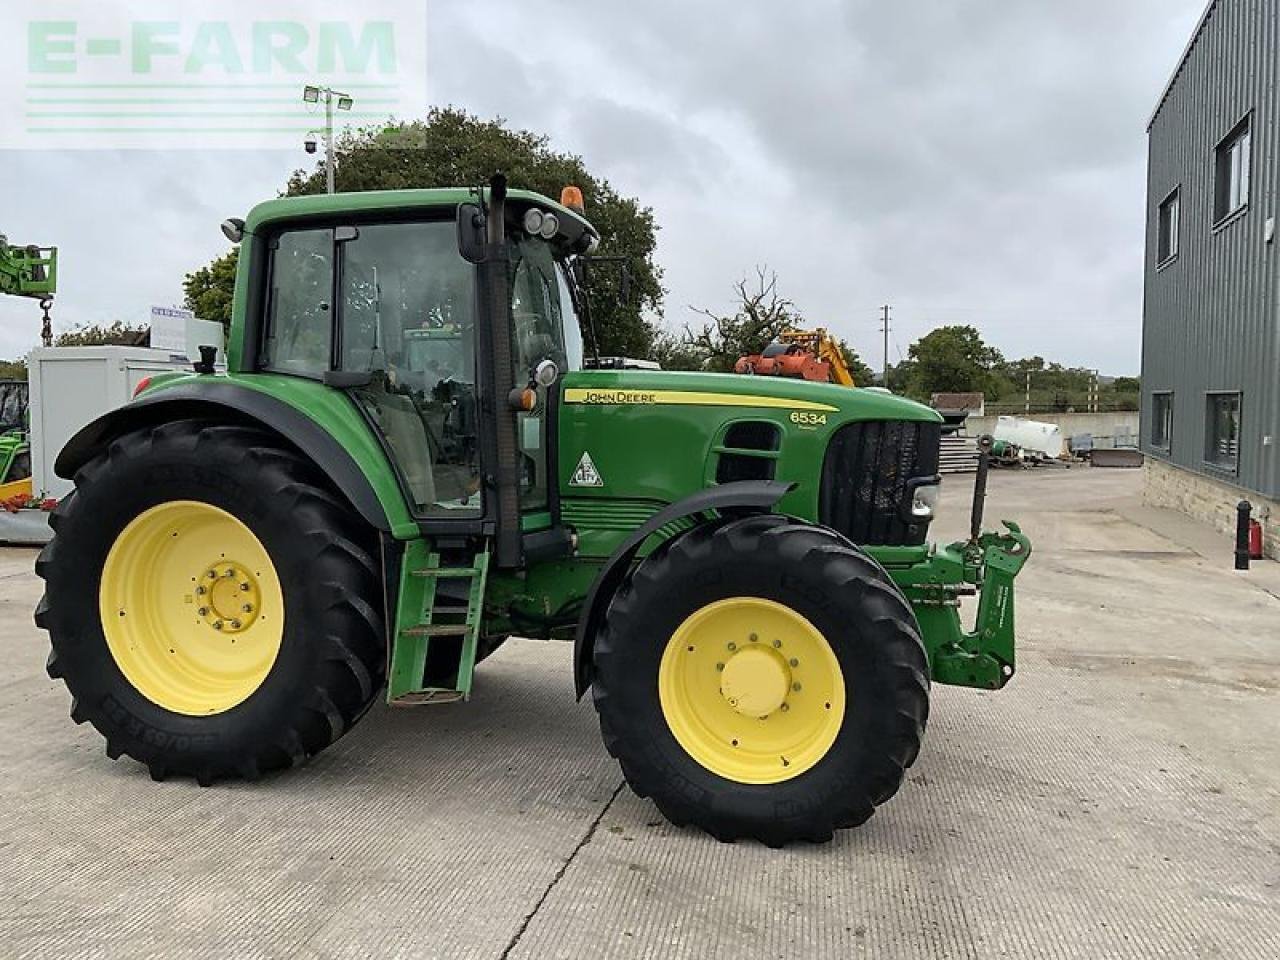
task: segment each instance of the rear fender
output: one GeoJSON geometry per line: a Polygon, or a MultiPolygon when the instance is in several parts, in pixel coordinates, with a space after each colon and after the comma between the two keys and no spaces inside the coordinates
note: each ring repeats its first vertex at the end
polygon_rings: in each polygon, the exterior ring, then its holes
{"type": "Polygon", "coordinates": [[[55,471],[61,478],[72,479],[77,471],[119,435],[138,429],[179,419],[206,418],[258,425],[273,433],[311,460],[329,479],[365,521],[379,531],[393,532],[388,512],[361,466],[329,431],[295,407],[267,393],[231,383],[202,378],[158,390],[94,420],[71,438],[56,458],[55,471]]]}

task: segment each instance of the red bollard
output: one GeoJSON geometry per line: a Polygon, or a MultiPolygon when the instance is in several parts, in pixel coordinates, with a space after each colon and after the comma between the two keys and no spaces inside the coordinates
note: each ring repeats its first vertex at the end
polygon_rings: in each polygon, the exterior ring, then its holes
{"type": "Polygon", "coordinates": [[[1255,519],[1251,519],[1249,533],[1249,552],[1251,560],[1260,560],[1264,558],[1263,549],[1263,528],[1261,523],[1255,519]]]}

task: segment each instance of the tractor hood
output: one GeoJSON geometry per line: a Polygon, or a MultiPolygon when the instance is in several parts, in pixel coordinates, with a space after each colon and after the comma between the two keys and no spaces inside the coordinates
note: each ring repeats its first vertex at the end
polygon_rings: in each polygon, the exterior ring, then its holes
{"type": "Polygon", "coordinates": [[[626,370],[575,372],[565,379],[564,398],[567,403],[595,406],[675,406],[727,408],[746,414],[751,410],[825,414],[824,422],[830,426],[856,420],[892,420],[942,422],[942,418],[935,410],[917,402],[875,389],[852,389],[841,386],[787,378],[691,372],[626,370]]]}
{"type": "Polygon", "coordinates": [[[831,503],[854,495],[834,486],[861,472],[891,478],[896,489],[879,501],[886,514],[876,542],[921,542],[923,525],[901,532],[899,511],[909,479],[937,475],[937,440],[943,419],[936,411],[913,401],[876,391],[771,376],[625,370],[570,372],[561,379],[557,453],[562,517],[578,533],[583,556],[608,556],[617,545],[617,537],[659,508],[716,485],[742,480],[778,480],[791,486],[777,507],[779,512],[822,520],[826,516],[820,498],[827,489],[831,503]]]}

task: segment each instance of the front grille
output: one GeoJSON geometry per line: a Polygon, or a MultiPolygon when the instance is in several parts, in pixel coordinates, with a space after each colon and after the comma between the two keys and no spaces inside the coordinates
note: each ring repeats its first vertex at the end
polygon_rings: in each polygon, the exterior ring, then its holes
{"type": "Polygon", "coordinates": [[[928,523],[909,523],[909,480],[938,474],[941,424],[904,421],[869,421],[849,424],[837,431],[829,444],[823,467],[819,504],[819,521],[862,545],[913,545],[925,542],[928,523]]]}

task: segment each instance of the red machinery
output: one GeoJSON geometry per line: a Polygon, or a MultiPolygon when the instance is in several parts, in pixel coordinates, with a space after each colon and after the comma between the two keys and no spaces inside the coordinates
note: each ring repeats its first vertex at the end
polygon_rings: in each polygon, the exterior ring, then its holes
{"type": "Polygon", "coordinates": [[[782,376],[830,383],[830,364],[818,359],[801,345],[775,342],[766,347],[762,353],[743,357],[738,360],[735,366],[735,373],[782,376]]]}
{"type": "Polygon", "coordinates": [[[770,375],[805,379],[820,382],[831,382],[851,387],[855,386],[851,372],[846,364],[839,345],[822,327],[814,331],[790,330],[783,332],[778,340],[768,345],[761,353],[742,357],[736,363],[735,372],[739,374],[770,375]]]}

